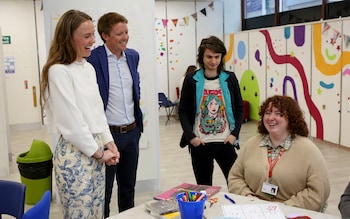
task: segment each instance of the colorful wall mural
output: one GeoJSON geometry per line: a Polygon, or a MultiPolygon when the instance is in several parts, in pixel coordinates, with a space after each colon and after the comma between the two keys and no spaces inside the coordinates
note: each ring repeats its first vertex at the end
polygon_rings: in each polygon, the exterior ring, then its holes
{"type": "Polygon", "coordinates": [[[345,146],[350,147],[350,137],[346,136],[350,128],[346,126],[350,121],[350,89],[348,85],[350,80],[350,31],[343,27],[350,24],[350,19],[338,19],[329,21],[297,25],[293,25],[242,32],[226,35],[225,40],[226,45],[232,53],[226,57],[226,68],[235,72],[240,81],[243,99],[250,102],[250,119],[259,120],[258,112],[260,104],[268,97],[277,94],[291,96],[296,100],[305,113],[305,118],[309,126],[311,136],[316,138],[345,146]]]}

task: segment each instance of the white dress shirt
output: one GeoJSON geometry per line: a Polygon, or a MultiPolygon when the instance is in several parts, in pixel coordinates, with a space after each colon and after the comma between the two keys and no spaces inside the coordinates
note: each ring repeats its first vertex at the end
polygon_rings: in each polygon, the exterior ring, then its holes
{"type": "Polygon", "coordinates": [[[127,57],[124,51],[119,59],[105,46],[106,50],[108,59],[109,79],[109,91],[108,102],[106,110],[106,116],[108,120],[109,125],[118,126],[129,125],[135,121],[134,112],[133,89],[133,81],[130,70],[127,63],[127,57]]]}

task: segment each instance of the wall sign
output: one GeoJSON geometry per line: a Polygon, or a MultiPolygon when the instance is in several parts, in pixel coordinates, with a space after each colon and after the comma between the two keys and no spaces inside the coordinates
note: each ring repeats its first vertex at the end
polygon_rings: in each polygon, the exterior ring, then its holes
{"type": "Polygon", "coordinates": [[[15,74],[15,65],[14,56],[5,56],[4,58],[4,62],[5,74],[15,74]]]}
{"type": "Polygon", "coordinates": [[[11,37],[9,36],[2,36],[2,44],[11,44],[11,37]]]}

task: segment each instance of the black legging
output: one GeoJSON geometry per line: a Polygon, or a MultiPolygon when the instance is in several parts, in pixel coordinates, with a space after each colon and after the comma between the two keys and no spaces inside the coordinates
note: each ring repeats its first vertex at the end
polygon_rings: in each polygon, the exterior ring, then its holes
{"type": "Polygon", "coordinates": [[[214,160],[217,162],[223,173],[227,182],[229,172],[237,157],[236,150],[235,152],[234,146],[228,143],[227,144],[215,142],[216,143],[206,143],[205,145],[201,145],[197,147],[190,146],[190,152],[192,160],[192,165],[196,180],[197,184],[206,185],[212,185],[212,181],[214,166],[214,160]]]}

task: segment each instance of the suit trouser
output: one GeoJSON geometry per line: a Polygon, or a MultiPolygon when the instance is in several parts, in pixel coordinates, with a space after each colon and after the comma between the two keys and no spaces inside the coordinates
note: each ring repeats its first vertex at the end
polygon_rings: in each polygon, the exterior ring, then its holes
{"type": "Polygon", "coordinates": [[[228,143],[227,144],[217,142],[213,143],[207,143],[203,145],[196,147],[190,146],[190,152],[192,160],[192,165],[196,180],[197,184],[206,185],[212,185],[214,165],[214,160],[217,162],[223,173],[226,180],[227,181],[228,176],[229,172],[237,157],[237,154],[235,150],[234,146],[228,143]]]}
{"type": "Polygon", "coordinates": [[[137,168],[138,164],[139,150],[139,141],[141,134],[140,130],[137,125],[135,128],[126,133],[119,133],[115,131],[111,130],[112,135],[120,153],[120,159],[118,165],[106,166],[106,177],[105,200],[105,217],[108,217],[110,212],[110,205],[114,180],[116,179],[118,187],[118,207],[119,213],[130,208],[134,207],[134,203],[135,189],[137,168]]]}

